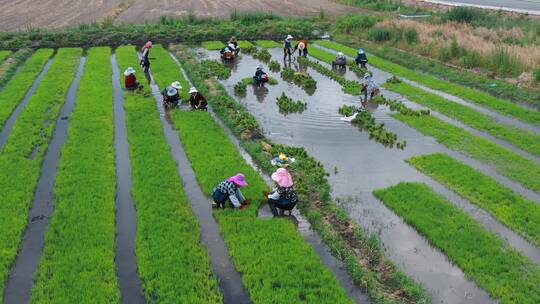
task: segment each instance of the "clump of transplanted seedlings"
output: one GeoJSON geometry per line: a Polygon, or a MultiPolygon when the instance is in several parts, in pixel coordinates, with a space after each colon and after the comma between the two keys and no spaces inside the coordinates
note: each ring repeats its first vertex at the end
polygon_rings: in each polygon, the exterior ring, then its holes
{"type": "Polygon", "coordinates": [[[402,80],[396,76],[394,74],[393,76],[385,81],[388,83],[394,83],[392,84],[402,83],[402,80]]]}
{"type": "Polygon", "coordinates": [[[383,95],[381,95],[374,98],[373,98],[372,102],[385,105],[389,107],[391,111],[396,111],[403,115],[412,116],[421,116],[430,115],[430,110],[415,110],[411,109],[406,106],[401,102],[398,101],[385,98],[383,95]]]}
{"type": "Polygon", "coordinates": [[[282,78],[288,81],[293,82],[297,85],[301,87],[310,95],[312,95],[316,89],[317,83],[309,74],[301,72],[297,72],[291,68],[284,68],[281,73],[282,78]]]}
{"type": "Polygon", "coordinates": [[[273,60],[271,61],[270,61],[269,65],[269,69],[273,72],[279,72],[281,70],[281,66],[278,61],[273,60]]]}
{"type": "Polygon", "coordinates": [[[283,92],[281,96],[277,99],[277,104],[279,108],[280,113],[285,114],[285,115],[291,113],[300,113],[307,109],[307,103],[297,100],[296,101],[290,98],[283,92]]]}
{"type": "Polygon", "coordinates": [[[223,80],[228,79],[231,75],[231,70],[221,62],[220,62],[216,60],[203,60],[202,62],[201,60],[201,65],[205,66],[212,76],[216,77],[221,80],[223,80]]]}
{"type": "Polygon", "coordinates": [[[266,49],[261,49],[257,52],[252,54],[253,57],[266,63],[270,62],[270,61],[272,57],[268,50],[266,49]]]}

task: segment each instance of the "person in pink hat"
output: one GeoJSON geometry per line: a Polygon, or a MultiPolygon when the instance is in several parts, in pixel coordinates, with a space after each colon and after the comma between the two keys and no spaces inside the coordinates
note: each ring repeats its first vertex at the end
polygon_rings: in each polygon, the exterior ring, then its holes
{"type": "Polygon", "coordinates": [[[249,204],[249,201],[245,199],[240,189],[240,188],[248,186],[247,182],[244,175],[242,173],[238,173],[222,182],[216,186],[213,190],[212,195],[213,201],[213,207],[220,208],[224,208],[227,201],[231,201],[230,202],[233,208],[237,208],[242,209],[249,204]]]}
{"type": "Polygon", "coordinates": [[[277,186],[267,197],[270,208],[274,216],[278,216],[278,208],[280,215],[284,215],[284,210],[291,211],[295,207],[298,201],[298,195],[294,187],[292,177],[288,171],[284,168],[279,168],[271,176],[272,180],[276,182],[277,186]]]}
{"type": "Polygon", "coordinates": [[[142,70],[143,68],[144,73],[148,73],[148,72],[150,65],[150,60],[149,56],[150,50],[153,46],[153,45],[152,41],[148,41],[145,45],[142,50],[142,57],[140,63],[142,70]]]}

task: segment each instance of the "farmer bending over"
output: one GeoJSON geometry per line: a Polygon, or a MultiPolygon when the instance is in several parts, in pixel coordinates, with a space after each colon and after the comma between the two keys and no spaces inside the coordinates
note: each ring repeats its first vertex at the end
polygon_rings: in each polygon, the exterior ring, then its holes
{"type": "Polygon", "coordinates": [[[240,51],[240,47],[239,49],[238,44],[236,37],[234,36],[233,35],[229,41],[228,45],[232,45],[235,51],[235,53],[237,56],[240,51]]]}
{"type": "Polygon", "coordinates": [[[360,67],[365,69],[367,68],[366,65],[368,62],[367,56],[363,48],[360,48],[358,51],[357,57],[355,59],[356,64],[362,66],[360,67]]]}
{"type": "Polygon", "coordinates": [[[269,78],[266,72],[264,72],[263,67],[260,65],[259,65],[256,70],[256,72],[253,78],[256,85],[261,86],[265,83],[269,81],[269,78]]]}
{"type": "Polygon", "coordinates": [[[296,205],[298,201],[298,195],[296,191],[293,186],[293,182],[292,177],[288,171],[284,168],[278,168],[276,172],[272,174],[271,178],[276,182],[277,186],[271,193],[267,195],[268,203],[273,215],[276,216],[278,215],[278,208],[279,210],[279,215],[284,215],[284,211],[286,210],[290,212],[296,205]]]}
{"type": "Polygon", "coordinates": [[[341,68],[345,68],[347,63],[346,57],[345,57],[344,53],[340,52],[336,55],[338,56],[332,61],[332,67],[334,68],[338,67],[341,68]]]}
{"type": "Polygon", "coordinates": [[[246,187],[248,184],[245,177],[241,172],[235,175],[218,184],[213,190],[212,194],[213,202],[212,206],[215,208],[225,208],[225,203],[229,200],[231,207],[235,208],[244,209],[248,204],[249,206],[250,201],[245,199],[240,189],[242,187],[246,187]]]}
{"type": "Polygon", "coordinates": [[[304,39],[299,40],[294,49],[296,51],[298,48],[299,54],[300,56],[307,57],[308,53],[308,39],[306,38],[302,38],[304,39]]]}
{"type": "Polygon", "coordinates": [[[369,96],[369,101],[371,101],[374,97],[380,93],[380,89],[378,84],[374,81],[370,75],[367,75],[364,77],[365,81],[362,85],[361,93],[365,94],[364,95],[364,101],[368,101],[368,94],[369,96]]]}
{"type": "Polygon", "coordinates": [[[132,90],[141,89],[144,87],[137,80],[135,75],[135,71],[133,67],[128,67],[124,73],[125,87],[128,90],[132,90]]]}
{"type": "Polygon", "coordinates": [[[206,111],[207,109],[207,102],[205,97],[200,93],[198,91],[195,87],[192,87],[189,92],[190,96],[190,108],[193,110],[201,110],[206,111]]]}

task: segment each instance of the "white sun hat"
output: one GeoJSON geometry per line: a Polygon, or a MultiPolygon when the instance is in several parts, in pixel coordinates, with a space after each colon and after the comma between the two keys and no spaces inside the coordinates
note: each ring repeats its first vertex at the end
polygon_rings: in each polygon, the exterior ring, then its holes
{"type": "Polygon", "coordinates": [[[189,94],[194,93],[198,93],[198,91],[195,87],[191,87],[189,91],[189,94]]]}
{"type": "Polygon", "coordinates": [[[135,69],[133,67],[129,67],[125,70],[124,75],[127,76],[131,74],[134,74],[135,73],[135,69]]]}
{"type": "Polygon", "coordinates": [[[341,57],[345,56],[344,55],[344,53],[342,52],[338,52],[338,56],[341,57]]]}
{"type": "Polygon", "coordinates": [[[172,83],[171,86],[172,87],[178,90],[182,89],[182,86],[180,82],[178,81],[176,81],[172,83]]]}
{"type": "Polygon", "coordinates": [[[289,34],[290,35],[287,35],[286,39],[289,39],[287,40],[292,39],[293,39],[293,36],[289,34]]]}
{"type": "Polygon", "coordinates": [[[176,95],[178,91],[174,88],[171,88],[167,90],[167,95],[170,97],[172,97],[176,95]]]}

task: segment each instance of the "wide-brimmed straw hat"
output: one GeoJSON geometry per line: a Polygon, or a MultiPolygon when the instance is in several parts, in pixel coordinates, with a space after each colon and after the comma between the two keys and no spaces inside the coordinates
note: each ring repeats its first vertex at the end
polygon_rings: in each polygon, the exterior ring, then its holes
{"type": "Polygon", "coordinates": [[[295,38],[291,35],[287,35],[286,39],[288,39],[289,40],[295,38]]]}
{"type": "Polygon", "coordinates": [[[246,182],[245,176],[241,173],[239,173],[227,179],[227,181],[235,183],[236,185],[240,187],[244,187],[248,185],[247,180],[246,182]]]}
{"type": "Polygon", "coordinates": [[[284,187],[289,187],[293,186],[293,182],[292,177],[288,171],[284,168],[279,168],[273,173],[271,177],[279,186],[284,187]]]}
{"type": "Polygon", "coordinates": [[[178,93],[177,89],[173,88],[169,88],[167,91],[167,95],[170,97],[174,96],[178,93]]]}
{"type": "Polygon", "coordinates": [[[198,93],[198,91],[195,87],[191,87],[189,91],[189,94],[194,93],[198,93]]]}
{"type": "Polygon", "coordinates": [[[176,82],[172,82],[171,87],[172,87],[178,90],[182,89],[182,86],[180,82],[178,81],[174,81],[176,82]]]}
{"type": "Polygon", "coordinates": [[[129,67],[125,70],[124,75],[127,76],[135,73],[135,69],[133,67],[129,67]]]}

